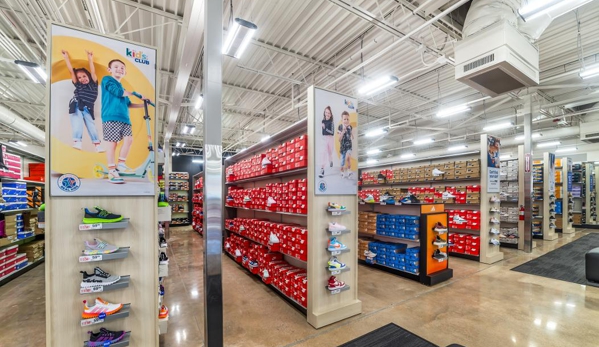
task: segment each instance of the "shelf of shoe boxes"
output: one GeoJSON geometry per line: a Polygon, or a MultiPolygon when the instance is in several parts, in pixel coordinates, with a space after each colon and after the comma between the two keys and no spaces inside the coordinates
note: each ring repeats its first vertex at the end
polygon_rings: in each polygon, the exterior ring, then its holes
{"type": "Polygon", "coordinates": [[[505,194],[500,194],[500,211],[497,213],[491,213],[491,216],[499,219],[501,223],[499,238],[502,247],[514,248],[518,248],[519,238],[519,214],[520,210],[519,191],[519,172],[520,164],[519,159],[501,160],[500,175],[501,179],[500,186],[500,191],[505,194]]]}
{"type": "Polygon", "coordinates": [[[582,209],[583,219],[581,224],[592,225],[597,225],[596,210],[596,186],[595,167],[594,163],[590,162],[585,163],[581,163],[583,170],[583,174],[585,178],[584,184],[582,186],[585,192],[582,209]]]}
{"type": "MultiPolygon", "coordinates": [[[[380,204],[380,197],[386,193],[394,196],[397,203],[405,196],[412,193],[421,203],[443,203],[450,206],[446,209],[449,219],[449,231],[448,239],[453,246],[449,246],[449,254],[456,256],[468,255],[464,258],[473,259],[479,257],[480,247],[478,235],[480,228],[480,184],[464,184],[473,181],[480,181],[480,160],[469,156],[464,160],[452,161],[434,160],[431,164],[412,167],[393,165],[388,169],[369,171],[365,168],[361,174],[361,183],[362,188],[359,194],[362,209],[363,201],[368,195],[372,195],[377,204],[380,204]],[[428,186],[397,187],[424,183],[428,186]],[[433,170],[438,170],[444,172],[438,176],[433,175],[433,170]],[[376,186],[396,187],[392,188],[366,188],[376,186]]],[[[371,212],[361,210],[359,217],[359,233],[374,235],[377,233],[375,215],[371,212]]],[[[359,259],[366,260],[363,254],[368,248],[368,241],[360,238],[359,243],[362,247],[359,253],[359,259]]],[[[403,235],[409,239],[417,236],[413,233],[403,235]]]]}
{"type": "Polygon", "coordinates": [[[586,190],[587,192],[586,184],[587,180],[586,169],[586,164],[578,162],[573,164],[572,171],[572,197],[574,202],[572,210],[573,214],[572,216],[574,225],[579,227],[586,224],[586,217],[585,208],[583,211],[583,206],[586,206],[586,190]]]}
{"type": "Polygon", "coordinates": [[[185,225],[190,224],[190,220],[189,215],[190,211],[189,204],[190,197],[189,196],[189,179],[190,177],[188,172],[171,172],[169,175],[169,195],[168,200],[171,205],[171,209],[173,217],[170,223],[172,225],[185,225]],[[184,218],[183,215],[187,215],[184,218]]]}
{"type": "Polygon", "coordinates": [[[556,188],[554,180],[555,176],[550,178],[550,175],[554,175],[556,163],[554,158],[553,162],[550,161],[550,153],[546,152],[543,155],[543,183],[542,188],[545,194],[544,198],[541,202],[542,207],[543,231],[543,240],[556,240],[558,236],[555,231],[556,227],[555,223],[556,215],[555,211],[556,203],[556,188]],[[552,164],[554,168],[552,172],[550,167],[552,164]]]}
{"type": "MultiPolygon", "coordinates": [[[[283,296],[304,314],[308,305],[307,300],[307,246],[308,242],[307,219],[307,181],[306,177],[307,155],[307,135],[300,135],[286,141],[282,141],[279,145],[259,152],[249,158],[230,165],[225,162],[227,193],[226,203],[227,211],[225,225],[228,235],[224,243],[225,252],[234,260],[283,296]]],[[[246,153],[252,154],[251,147],[246,153]]]]}
{"type": "Polygon", "coordinates": [[[544,168],[542,160],[533,160],[532,175],[533,184],[532,195],[532,229],[533,238],[542,239],[543,237],[543,212],[544,190],[544,168]]]}
{"type": "Polygon", "coordinates": [[[203,181],[203,171],[194,175],[193,178],[194,185],[192,201],[193,208],[192,213],[192,225],[193,229],[201,235],[203,235],[203,198],[204,194],[203,190],[204,186],[203,181]]]}
{"type": "Polygon", "coordinates": [[[574,201],[572,191],[568,191],[569,182],[568,181],[572,174],[571,170],[572,168],[572,162],[571,158],[564,157],[556,160],[556,170],[561,171],[558,176],[556,172],[556,197],[558,194],[558,190],[561,198],[556,201],[556,224],[557,228],[556,231],[559,231],[565,234],[570,234],[575,232],[573,225],[573,213],[574,201]]]}

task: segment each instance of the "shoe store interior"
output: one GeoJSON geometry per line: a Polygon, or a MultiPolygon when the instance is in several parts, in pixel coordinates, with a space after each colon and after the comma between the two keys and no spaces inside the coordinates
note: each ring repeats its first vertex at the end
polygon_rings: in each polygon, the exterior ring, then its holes
{"type": "Polygon", "coordinates": [[[599,220],[596,216],[599,170],[599,0],[0,0],[0,347],[98,347],[323,347],[594,347],[599,346],[599,220]]]}

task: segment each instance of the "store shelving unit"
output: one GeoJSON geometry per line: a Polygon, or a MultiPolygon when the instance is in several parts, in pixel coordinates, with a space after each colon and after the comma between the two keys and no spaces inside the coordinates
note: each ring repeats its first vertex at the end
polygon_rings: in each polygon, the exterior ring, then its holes
{"type": "Polygon", "coordinates": [[[570,222],[572,215],[571,213],[574,202],[571,193],[572,184],[571,177],[572,162],[570,158],[564,157],[556,160],[556,175],[555,180],[557,201],[556,205],[561,206],[561,210],[556,208],[556,216],[558,217],[556,223],[556,232],[560,232],[564,234],[570,234],[576,232],[573,226],[573,222],[570,222]]]}
{"type": "Polygon", "coordinates": [[[546,224],[544,221],[545,210],[544,209],[544,201],[548,196],[544,191],[545,174],[544,161],[542,160],[534,160],[532,167],[532,180],[533,184],[532,193],[532,234],[534,239],[543,239],[544,231],[546,224]]]}
{"type": "Polygon", "coordinates": [[[519,214],[520,206],[524,205],[523,194],[520,182],[522,181],[520,178],[522,160],[518,157],[501,161],[501,191],[507,194],[500,197],[501,200],[500,205],[501,212],[496,218],[500,219],[501,225],[499,240],[501,244],[501,247],[523,249],[523,229],[524,225],[519,221],[519,214]]]}
{"type": "Polygon", "coordinates": [[[555,231],[556,227],[555,222],[550,220],[552,218],[556,218],[555,208],[556,204],[555,205],[556,198],[550,198],[555,195],[555,170],[556,164],[555,155],[551,153],[545,152],[543,155],[543,183],[542,187],[544,194],[543,200],[540,202],[542,214],[543,229],[542,239],[546,241],[551,241],[556,240],[558,236],[555,231]]]}
{"type": "Polygon", "coordinates": [[[597,228],[596,209],[596,198],[597,192],[596,187],[595,166],[593,162],[583,162],[574,164],[573,174],[579,177],[578,181],[574,178],[573,183],[575,192],[579,191],[580,195],[575,193],[574,198],[574,227],[587,228],[597,228]]]}
{"type": "Polygon", "coordinates": [[[168,200],[172,210],[172,219],[170,223],[171,226],[180,226],[189,225],[191,222],[190,214],[193,208],[190,208],[190,179],[188,172],[170,172],[168,179],[168,191],[169,195],[168,200]],[[177,199],[172,199],[170,195],[175,195],[176,193],[177,199]],[[179,200],[183,198],[185,200],[179,200]]]}
{"type": "Polygon", "coordinates": [[[204,191],[203,176],[203,172],[199,172],[193,176],[193,185],[192,208],[192,217],[191,215],[193,229],[201,235],[203,235],[203,207],[204,191]]]}

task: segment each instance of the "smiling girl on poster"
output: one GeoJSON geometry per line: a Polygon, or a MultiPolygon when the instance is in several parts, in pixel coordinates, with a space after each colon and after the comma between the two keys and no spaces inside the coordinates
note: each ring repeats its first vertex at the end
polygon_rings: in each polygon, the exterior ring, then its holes
{"type": "Polygon", "coordinates": [[[352,142],[354,139],[353,128],[350,124],[350,116],[347,111],[343,111],[341,116],[342,122],[338,128],[338,132],[340,144],[341,164],[341,174],[342,178],[351,178],[352,174],[351,167],[352,142]]]}
{"type": "Polygon", "coordinates": [[[326,150],[322,151],[321,162],[321,172],[319,176],[320,178],[324,177],[325,172],[324,168],[327,162],[328,162],[331,168],[333,167],[333,163],[332,156],[334,141],[334,120],[331,108],[330,106],[326,106],[324,111],[322,123],[322,134],[326,150]]]}

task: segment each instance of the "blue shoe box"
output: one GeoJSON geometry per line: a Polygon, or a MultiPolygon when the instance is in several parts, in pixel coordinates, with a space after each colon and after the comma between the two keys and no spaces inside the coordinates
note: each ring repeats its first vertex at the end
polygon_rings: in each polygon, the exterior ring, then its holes
{"type": "Polygon", "coordinates": [[[2,188],[9,188],[26,190],[26,183],[18,182],[2,182],[2,188]]]}

